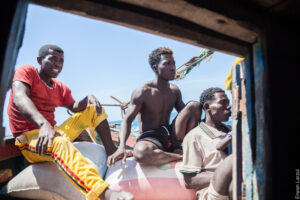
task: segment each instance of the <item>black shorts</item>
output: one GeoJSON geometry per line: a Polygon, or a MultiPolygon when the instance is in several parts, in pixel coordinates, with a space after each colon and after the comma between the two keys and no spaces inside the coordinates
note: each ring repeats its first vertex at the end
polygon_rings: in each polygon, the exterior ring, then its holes
{"type": "Polygon", "coordinates": [[[168,126],[163,126],[157,129],[153,130],[146,131],[143,133],[137,138],[137,142],[140,140],[144,140],[149,141],[153,143],[158,146],[162,150],[170,152],[174,150],[174,144],[173,146],[174,137],[171,124],[168,126]]]}

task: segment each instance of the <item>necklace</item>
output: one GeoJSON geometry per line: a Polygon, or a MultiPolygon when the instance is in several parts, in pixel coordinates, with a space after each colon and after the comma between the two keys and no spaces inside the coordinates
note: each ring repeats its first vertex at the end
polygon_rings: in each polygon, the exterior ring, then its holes
{"type": "MultiPolygon", "coordinates": [[[[47,87],[51,90],[52,90],[56,87],[53,87],[49,86],[45,81],[44,83],[44,80],[40,78],[40,79],[46,87],[47,87]]],[[[54,86],[54,83],[52,81],[53,84],[52,85],[54,86]]]]}
{"type": "Polygon", "coordinates": [[[49,86],[40,76],[39,71],[36,67],[36,71],[37,73],[39,78],[45,86],[51,90],[53,90],[55,87],[54,82],[51,80],[53,84],[52,84],[54,87],[49,86]]]}

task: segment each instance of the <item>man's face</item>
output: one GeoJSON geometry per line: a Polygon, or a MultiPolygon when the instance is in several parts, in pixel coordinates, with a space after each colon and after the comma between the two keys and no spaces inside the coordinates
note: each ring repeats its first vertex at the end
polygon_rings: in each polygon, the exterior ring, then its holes
{"type": "Polygon", "coordinates": [[[38,61],[41,66],[41,73],[45,76],[51,78],[56,78],[62,70],[64,61],[64,54],[60,52],[50,49],[48,51],[49,53],[44,57],[38,57],[38,61]]]}
{"type": "Polygon", "coordinates": [[[157,66],[156,71],[157,75],[162,78],[168,81],[170,80],[174,80],[175,76],[176,69],[175,64],[175,62],[173,56],[169,54],[162,54],[161,57],[160,61],[157,66]]]}
{"type": "Polygon", "coordinates": [[[229,118],[231,114],[230,108],[231,110],[231,108],[229,100],[227,96],[224,92],[218,92],[214,94],[214,98],[209,103],[209,111],[212,117],[212,120],[216,122],[228,121],[229,118]]]}

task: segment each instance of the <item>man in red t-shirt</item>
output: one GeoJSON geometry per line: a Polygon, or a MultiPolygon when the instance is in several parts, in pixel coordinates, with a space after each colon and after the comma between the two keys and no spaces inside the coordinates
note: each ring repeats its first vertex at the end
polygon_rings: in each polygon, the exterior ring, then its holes
{"type": "Polygon", "coordinates": [[[16,139],[16,145],[21,149],[22,153],[28,161],[32,163],[46,161],[52,161],[57,164],[66,177],[85,195],[87,199],[133,199],[132,194],[125,192],[118,192],[108,189],[108,184],[101,178],[97,172],[71,143],[83,130],[93,126],[100,136],[108,156],[117,151],[112,141],[105,111],[101,106],[99,102],[93,95],[89,95],[80,101],[75,101],[71,95],[71,91],[66,85],[55,79],[61,71],[64,63],[64,53],[62,49],[55,45],[45,45],[40,48],[37,60],[40,66],[39,68],[29,65],[25,65],[17,69],[13,78],[12,89],[7,110],[9,118],[10,127],[13,135],[16,139]],[[65,107],[75,113],[74,115],[60,126],[57,127],[54,118],[54,114],[55,108],[60,106],[65,107]]]}

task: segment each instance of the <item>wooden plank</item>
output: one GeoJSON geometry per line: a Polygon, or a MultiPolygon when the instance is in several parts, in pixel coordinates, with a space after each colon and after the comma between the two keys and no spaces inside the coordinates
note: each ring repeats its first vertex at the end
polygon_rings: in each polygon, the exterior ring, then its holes
{"type": "Polygon", "coordinates": [[[241,64],[242,72],[241,76],[242,100],[243,100],[241,105],[242,109],[242,168],[242,178],[243,182],[244,190],[242,190],[242,197],[247,200],[251,200],[258,199],[254,197],[253,176],[254,176],[253,159],[254,161],[253,155],[253,151],[255,151],[255,146],[253,143],[253,139],[255,138],[255,134],[254,121],[255,123],[254,114],[254,103],[252,93],[253,95],[253,80],[251,77],[253,73],[251,66],[249,62],[251,57],[249,55],[241,64]]]}
{"type": "MultiPolygon", "coordinates": [[[[299,151],[300,141],[297,136],[299,135],[299,106],[297,106],[300,99],[298,94],[299,88],[299,60],[299,38],[300,32],[298,28],[295,24],[299,24],[299,20],[295,19],[291,21],[280,17],[273,19],[267,19],[265,34],[262,41],[254,49],[257,62],[254,63],[254,67],[258,68],[256,74],[261,75],[255,80],[256,94],[256,103],[264,110],[263,113],[259,112],[260,118],[256,120],[260,129],[257,128],[257,146],[260,146],[264,151],[257,155],[256,163],[261,164],[255,167],[265,176],[263,180],[259,179],[258,183],[263,185],[264,199],[295,199],[300,184],[296,184],[297,180],[296,170],[300,168],[299,164],[300,160],[299,151]]],[[[260,184],[258,186],[259,192],[261,189],[260,184]]]]}
{"type": "MultiPolygon", "coordinates": [[[[0,83],[1,81],[0,96],[0,106],[1,104],[0,110],[3,114],[3,106],[7,91],[10,87],[11,80],[13,76],[15,63],[16,63],[17,55],[22,43],[24,31],[26,15],[27,13],[28,0],[24,0],[20,1],[17,1],[13,18],[5,19],[12,22],[10,27],[5,27],[9,29],[9,34],[6,38],[7,42],[5,46],[1,51],[3,50],[3,54],[4,54],[1,71],[1,77],[0,83]]],[[[0,146],[3,145],[3,138],[5,134],[5,130],[1,127],[0,138],[0,146]]],[[[0,119],[1,126],[2,126],[2,113],[0,119]]]]}
{"type": "Polygon", "coordinates": [[[254,0],[252,1],[259,5],[265,8],[266,8],[266,9],[278,4],[279,3],[283,1],[279,0],[262,0],[264,1],[260,0],[254,0]]]}
{"type": "Polygon", "coordinates": [[[233,183],[233,200],[240,200],[242,197],[242,150],[241,152],[242,146],[242,115],[240,107],[241,92],[240,65],[234,65],[232,71],[232,100],[233,98],[232,107],[233,114],[232,119],[232,132],[233,138],[232,136],[233,169],[232,179],[233,183]]]}
{"type": "MultiPolygon", "coordinates": [[[[242,139],[241,137],[242,143],[242,147],[241,145],[242,151],[242,177],[243,183],[242,198],[252,200],[252,176],[253,172],[252,153],[250,142],[249,126],[248,119],[248,110],[250,114],[251,114],[251,110],[249,110],[247,104],[251,104],[251,99],[247,92],[251,93],[251,91],[247,90],[249,87],[247,84],[248,88],[246,86],[247,75],[249,75],[249,68],[250,66],[248,64],[248,71],[246,68],[245,61],[241,61],[241,101],[240,101],[242,116],[242,139]]],[[[251,121],[251,117],[250,115],[250,119],[251,121]]]]}
{"type": "Polygon", "coordinates": [[[267,81],[267,73],[265,73],[267,66],[265,62],[263,50],[263,42],[259,41],[258,43],[254,45],[253,54],[253,63],[255,88],[255,107],[256,129],[256,136],[255,141],[256,147],[254,169],[255,179],[254,186],[257,190],[255,195],[260,199],[270,199],[269,193],[267,195],[267,189],[270,185],[268,187],[266,178],[268,173],[271,173],[270,165],[269,161],[273,158],[269,155],[267,155],[267,152],[271,153],[271,149],[270,142],[271,141],[270,134],[270,130],[268,126],[267,115],[267,105],[269,104],[268,99],[269,93],[267,81]]]}
{"type": "Polygon", "coordinates": [[[189,20],[147,8],[117,1],[98,1],[76,0],[33,0],[30,2],[40,5],[91,18],[105,21],[117,24],[138,30],[166,37],[198,46],[209,48],[216,51],[220,51],[234,55],[241,56],[245,55],[251,51],[251,47],[250,43],[237,39],[231,36],[226,35],[204,27],[189,20]]]}
{"type": "Polygon", "coordinates": [[[127,2],[125,3],[136,5],[154,10],[165,13],[187,20],[204,27],[221,33],[225,35],[233,37],[246,42],[253,43],[256,41],[259,32],[254,30],[256,29],[242,26],[242,22],[234,20],[219,13],[214,12],[203,7],[197,6],[186,1],[180,0],[163,0],[165,1],[157,0],[150,0],[152,1],[144,0],[118,0],[121,2],[127,2]]]}

